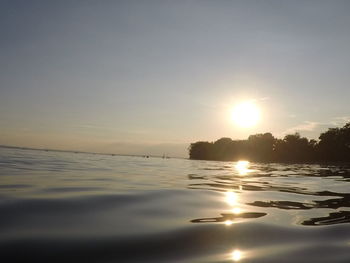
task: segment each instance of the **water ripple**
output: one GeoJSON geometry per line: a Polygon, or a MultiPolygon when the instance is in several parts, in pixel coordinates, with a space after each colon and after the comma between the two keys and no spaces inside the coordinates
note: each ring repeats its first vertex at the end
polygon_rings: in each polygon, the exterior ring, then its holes
{"type": "Polygon", "coordinates": [[[185,262],[348,262],[350,255],[350,167],[346,165],[290,164],[264,164],[244,162],[225,162],[193,161],[181,159],[144,158],[138,157],[56,152],[0,148],[0,250],[4,261],[11,262],[185,262]]]}

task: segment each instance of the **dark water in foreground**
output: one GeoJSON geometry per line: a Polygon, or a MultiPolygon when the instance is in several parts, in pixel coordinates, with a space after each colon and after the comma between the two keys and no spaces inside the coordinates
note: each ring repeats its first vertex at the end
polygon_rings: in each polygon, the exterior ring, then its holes
{"type": "Polygon", "coordinates": [[[112,156],[23,150],[0,148],[0,253],[2,262],[343,262],[350,263],[350,167],[310,165],[295,165],[216,162],[150,158],[112,156]]]}

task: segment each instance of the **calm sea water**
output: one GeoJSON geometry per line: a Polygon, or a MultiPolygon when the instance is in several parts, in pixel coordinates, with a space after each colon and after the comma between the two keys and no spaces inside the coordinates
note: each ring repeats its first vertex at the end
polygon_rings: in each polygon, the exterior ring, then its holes
{"type": "Polygon", "coordinates": [[[2,262],[270,262],[350,262],[350,167],[341,166],[263,164],[240,162],[218,162],[100,155],[0,148],[0,253],[2,262]]]}

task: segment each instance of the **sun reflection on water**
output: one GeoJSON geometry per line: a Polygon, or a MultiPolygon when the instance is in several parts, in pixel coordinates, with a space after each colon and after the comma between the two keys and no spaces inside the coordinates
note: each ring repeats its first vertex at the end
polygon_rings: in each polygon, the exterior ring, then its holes
{"type": "Polygon", "coordinates": [[[233,207],[231,211],[235,214],[238,214],[242,212],[241,208],[238,207],[239,203],[238,198],[238,194],[234,192],[230,191],[226,192],[226,203],[232,207],[233,207]]]}
{"type": "Polygon", "coordinates": [[[231,220],[227,220],[224,222],[226,226],[229,226],[233,224],[233,221],[231,220]]]}
{"type": "Polygon", "coordinates": [[[237,207],[236,207],[232,209],[232,212],[235,214],[240,214],[242,212],[241,208],[237,207]]]}
{"type": "Polygon", "coordinates": [[[233,261],[240,261],[242,259],[242,255],[243,256],[241,251],[237,249],[236,248],[233,252],[232,250],[231,257],[233,261]]]}
{"type": "Polygon", "coordinates": [[[238,204],[238,197],[236,193],[231,191],[227,191],[229,192],[226,192],[226,201],[230,206],[234,206],[238,204]]]}
{"type": "Polygon", "coordinates": [[[236,170],[237,170],[239,175],[247,175],[250,170],[249,169],[249,161],[238,161],[235,166],[236,170]]]}

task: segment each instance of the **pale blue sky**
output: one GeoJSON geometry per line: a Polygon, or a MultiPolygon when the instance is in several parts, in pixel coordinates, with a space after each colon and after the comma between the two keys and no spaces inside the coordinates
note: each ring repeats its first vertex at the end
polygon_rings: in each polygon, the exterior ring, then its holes
{"type": "Polygon", "coordinates": [[[0,1],[0,144],[141,154],[166,152],[171,155],[185,155],[188,143],[200,140],[212,141],[224,136],[239,140],[258,132],[271,132],[278,137],[296,131],[310,138],[317,138],[319,133],[329,127],[342,124],[350,118],[350,1],[213,1],[0,1]],[[261,109],[263,118],[257,126],[249,129],[239,128],[230,121],[229,110],[237,102],[253,99],[261,109]]]}

